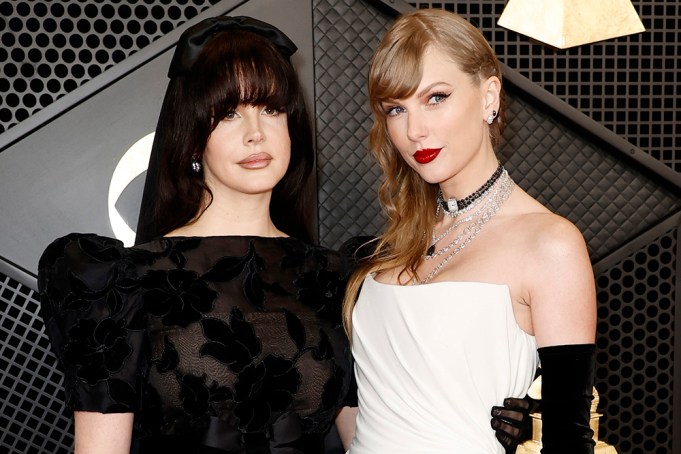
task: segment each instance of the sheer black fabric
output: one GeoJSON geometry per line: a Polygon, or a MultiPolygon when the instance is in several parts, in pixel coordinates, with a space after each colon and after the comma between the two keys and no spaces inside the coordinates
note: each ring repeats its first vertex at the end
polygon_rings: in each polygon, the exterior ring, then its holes
{"type": "Polygon", "coordinates": [[[104,412],[135,412],[133,452],[265,453],[295,454],[324,452],[323,437],[341,406],[355,404],[349,348],[341,323],[341,303],[350,265],[337,253],[290,238],[235,237],[163,238],[126,250],[119,241],[90,234],[72,234],[54,241],[46,250],[38,264],[41,311],[52,346],[65,372],[66,404],[72,410],[104,412]]]}

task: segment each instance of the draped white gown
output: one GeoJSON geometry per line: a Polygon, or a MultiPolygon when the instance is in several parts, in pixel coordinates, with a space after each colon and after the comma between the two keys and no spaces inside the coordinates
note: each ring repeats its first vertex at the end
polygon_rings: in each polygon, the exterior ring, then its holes
{"type": "Polygon", "coordinates": [[[502,405],[504,397],[521,397],[525,395],[532,381],[537,365],[536,343],[534,338],[520,329],[515,320],[509,290],[505,285],[471,282],[443,282],[412,286],[402,286],[379,283],[369,276],[365,280],[353,314],[353,352],[358,389],[359,406],[356,433],[349,450],[350,454],[481,454],[504,453],[490,425],[491,406],[502,405]]]}

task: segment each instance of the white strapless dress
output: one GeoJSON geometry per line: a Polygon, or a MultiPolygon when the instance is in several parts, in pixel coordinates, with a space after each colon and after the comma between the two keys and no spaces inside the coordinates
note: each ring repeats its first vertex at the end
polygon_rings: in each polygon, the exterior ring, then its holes
{"type": "Polygon", "coordinates": [[[381,284],[369,276],[365,280],[353,314],[353,353],[358,386],[359,412],[355,436],[349,449],[350,454],[479,454],[505,453],[490,425],[491,406],[502,405],[504,397],[521,397],[525,395],[533,379],[537,364],[536,343],[534,338],[520,329],[515,320],[508,286],[471,282],[443,282],[412,286],[381,284]]]}

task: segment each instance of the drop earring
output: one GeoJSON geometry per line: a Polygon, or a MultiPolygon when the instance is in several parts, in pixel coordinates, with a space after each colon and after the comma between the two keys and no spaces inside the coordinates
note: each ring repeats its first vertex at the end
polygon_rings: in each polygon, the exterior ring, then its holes
{"type": "Polygon", "coordinates": [[[197,156],[196,155],[192,156],[191,167],[191,168],[194,173],[198,173],[200,172],[202,167],[200,162],[197,160],[197,156]]]}
{"type": "Polygon", "coordinates": [[[487,116],[486,122],[487,120],[488,125],[491,125],[494,121],[495,117],[496,119],[497,112],[498,111],[494,110],[487,116]]]}

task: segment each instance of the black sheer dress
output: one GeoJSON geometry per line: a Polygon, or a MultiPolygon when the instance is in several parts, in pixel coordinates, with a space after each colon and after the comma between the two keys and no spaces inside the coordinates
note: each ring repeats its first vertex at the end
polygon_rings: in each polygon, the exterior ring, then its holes
{"type": "Polygon", "coordinates": [[[291,454],[324,453],[324,436],[342,405],[356,405],[348,343],[341,324],[341,302],[350,265],[337,253],[290,238],[238,237],[167,237],[126,249],[119,241],[90,234],[72,234],[54,241],[46,250],[39,263],[39,289],[41,296],[41,313],[54,350],[65,373],[66,403],[70,410],[135,413],[132,452],[195,453],[291,454]]]}

